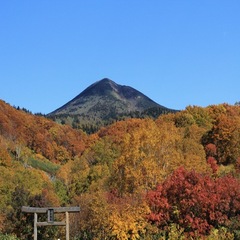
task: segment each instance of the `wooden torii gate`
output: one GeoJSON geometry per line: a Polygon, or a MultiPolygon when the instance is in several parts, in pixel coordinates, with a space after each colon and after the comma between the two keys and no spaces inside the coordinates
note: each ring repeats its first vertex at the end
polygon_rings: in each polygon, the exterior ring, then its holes
{"type": "Polygon", "coordinates": [[[34,213],[34,240],[37,240],[37,227],[40,226],[66,226],[66,240],[69,240],[69,213],[79,212],[80,211],[80,207],[58,207],[40,208],[34,207],[22,206],[22,212],[30,213],[34,213]],[[61,222],[54,221],[54,214],[57,213],[64,213],[65,211],[65,221],[61,221],[61,222]],[[47,214],[47,221],[45,222],[38,222],[38,214],[40,213],[44,214],[43,213],[47,214]]]}

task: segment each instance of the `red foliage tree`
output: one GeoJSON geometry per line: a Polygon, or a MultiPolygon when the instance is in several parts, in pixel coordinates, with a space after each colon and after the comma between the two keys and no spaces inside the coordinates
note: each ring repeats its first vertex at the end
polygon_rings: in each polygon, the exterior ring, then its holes
{"type": "Polygon", "coordinates": [[[217,154],[217,149],[215,144],[210,143],[205,146],[206,155],[208,156],[215,157],[217,154]]]}
{"type": "Polygon", "coordinates": [[[213,157],[208,157],[207,162],[210,166],[212,170],[213,174],[215,174],[216,173],[218,169],[218,165],[216,159],[213,157]]]}
{"type": "Polygon", "coordinates": [[[235,166],[237,174],[239,174],[240,172],[240,157],[239,157],[236,162],[235,166]]]}
{"type": "Polygon", "coordinates": [[[163,228],[174,222],[183,228],[184,228],[187,233],[191,235],[197,234],[202,235],[207,235],[213,227],[216,228],[223,226],[227,227],[233,218],[239,217],[240,213],[240,185],[238,180],[230,176],[226,176],[218,179],[213,179],[208,176],[204,176],[193,171],[188,172],[183,168],[179,168],[161,185],[155,190],[148,192],[147,199],[152,213],[148,216],[148,220],[152,223],[158,225],[159,228],[163,228]]]}

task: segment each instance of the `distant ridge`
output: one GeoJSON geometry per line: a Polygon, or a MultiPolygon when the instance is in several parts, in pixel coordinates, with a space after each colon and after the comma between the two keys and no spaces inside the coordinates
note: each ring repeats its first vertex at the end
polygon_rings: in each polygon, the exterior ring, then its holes
{"type": "Polygon", "coordinates": [[[77,128],[84,125],[88,124],[94,125],[98,128],[103,125],[109,124],[115,120],[123,119],[131,117],[144,117],[143,115],[149,116],[151,112],[158,116],[163,113],[172,112],[176,110],[169,109],[155,102],[134,88],[127,86],[118,84],[107,78],[105,78],[92,84],[74,98],[56,110],[48,114],[48,117],[52,118],[57,121],[64,123],[67,123],[77,128]]]}

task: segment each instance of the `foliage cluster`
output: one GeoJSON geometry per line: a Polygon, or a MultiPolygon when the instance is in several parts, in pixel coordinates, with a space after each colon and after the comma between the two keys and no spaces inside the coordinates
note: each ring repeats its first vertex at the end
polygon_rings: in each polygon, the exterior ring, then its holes
{"type": "MultiPolygon", "coordinates": [[[[183,111],[162,115],[156,119],[140,119],[134,118],[117,122],[102,128],[94,134],[87,135],[80,130],[58,124],[41,116],[36,116],[13,108],[4,102],[0,102],[0,230],[5,239],[32,239],[32,228],[33,216],[21,212],[21,206],[26,205],[37,207],[79,205],[81,209],[79,214],[71,215],[71,239],[191,239],[240,239],[240,178],[240,107],[225,104],[206,107],[189,106],[183,111]]],[[[47,228],[43,227],[39,229],[39,239],[51,239],[64,237],[64,231],[60,228],[47,228]]],[[[39,218],[44,220],[44,215],[39,218]]]]}
{"type": "Polygon", "coordinates": [[[0,233],[0,239],[3,240],[18,240],[17,237],[16,237],[13,235],[4,234],[0,233]]]}
{"type": "MultiPolygon", "coordinates": [[[[134,118],[138,118],[142,119],[146,118],[157,119],[160,115],[165,114],[179,112],[176,110],[169,109],[162,107],[155,107],[149,108],[143,111],[117,112],[118,111],[113,109],[107,114],[108,109],[105,109],[99,105],[95,112],[102,112],[103,116],[100,117],[96,115],[92,116],[84,114],[75,114],[67,113],[47,116],[48,118],[53,120],[56,122],[66,125],[68,125],[75,129],[80,129],[88,134],[92,134],[97,132],[100,128],[105,127],[112,124],[116,122],[134,118]]],[[[104,106],[107,104],[104,102],[104,106]]]]}

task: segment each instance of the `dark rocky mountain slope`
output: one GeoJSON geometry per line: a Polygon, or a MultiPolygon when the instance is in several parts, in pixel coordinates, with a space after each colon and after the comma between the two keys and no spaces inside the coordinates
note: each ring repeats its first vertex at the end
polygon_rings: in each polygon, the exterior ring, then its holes
{"type": "Polygon", "coordinates": [[[80,128],[88,132],[92,132],[96,130],[100,127],[111,123],[114,121],[131,117],[145,117],[147,116],[156,117],[164,113],[172,112],[176,111],[160,105],[132,87],[120,85],[109,79],[105,78],[92,84],[77,96],[63,106],[48,114],[48,116],[56,121],[69,124],[76,128],[80,128]]]}

